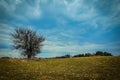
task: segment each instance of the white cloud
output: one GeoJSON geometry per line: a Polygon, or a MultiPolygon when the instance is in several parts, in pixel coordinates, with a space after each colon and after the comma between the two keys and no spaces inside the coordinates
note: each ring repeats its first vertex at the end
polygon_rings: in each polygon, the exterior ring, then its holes
{"type": "Polygon", "coordinates": [[[83,0],[79,1],[80,0],[76,0],[72,3],[69,3],[67,6],[67,11],[68,11],[66,15],[68,15],[74,19],[79,20],[77,21],[83,20],[87,20],[96,16],[96,13],[94,7],[90,6],[85,4],[83,0]]]}
{"type": "Polygon", "coordinates": [[[12,45],[13,43],[12,44],[12,39],[9,35],[1,34],[0,37],[0,45],[12,45]]]}
{"type": "Polygon", "coordinates": [[[15,58],[13,57],[18,58],[22,57],[20,53],[20,51],[16,50],[4,49],[0,49],[0,57],[12,57],[15,58]]]}
{"type": "Polygon", "coordinates": [[[74,20],[81,21],[90,19],[96,16],[97,15],[96,11],[93,6],[86,4],[84,0],[76,0],[72,1],[66,0],[59,0],[61,1],[57,0],[53,0],[53,2],[47,6],[49,6],[48,10],[49,8],[53,13],[62,14],[74,20]]]}
{"type": "Polygon", "coordinates": [[[101,44],[89,43],[87,42],[82,45],[80,45],[76,43],[74,43],[74,42],[69,44],[66,40],[66,43],[63,42],[65,41],[58,41],[54,42],[50,41],[46,41],[44,46],[43,49],[43,55],[44,53],[45,52],[48,52],[48,55],[47,54],[47,53],[45,54],[48,56],[53,56],[63,55],[69,53],[72,55],[79,54],[80,53],[93,52],[101,50],[104,51],[113,52],[111,51],[119,49],[120,46],[116,46],[115,43],[110,44],[112,43],[106,44],[101,44]]]}
{"type": "MultiPolygon", "coordinates": [[[[46,37],[46,41],[42,44],[44,44],[42,51],[43,49],[43,55],[44,53],[44,52],[48,52],[44,54],[48,55],[46,56],[50,56],[63,55],[69,53],[72,55],[78,54],[80,53],[93,52],[101,50],[101,51],[105,51],[112,52],[114,50],[119,49],[120,46],[115,45],[119,43],[119,42],[108,43],[104,44],[93,43],[87,42],[83,42],[82,44],[78,43],[81,42],[78,40],[80,40],[84,37],[81,37],[81,39],[78,39],[74,38],[79,36],[75,36],[76,34],[73,34],[76,33],[76,29],[75,32],[74,31],[74,29],[67,29],[67,31],[64,31],[64,28],[63,30],[59,28],[60,29],[54,28],[55,29],[50,29],[45,31],[44,29],[39,32],[44,31],[47,36],[46,37]],[[60,34],[55,34],[58,33],[60,34]],[[69,39],[70,37],[70,41],[69,39]]],[[[100,33],[98,32],[99,33],[95,34],[96,36],[100,33]]],[[[83,29],[83,33],[85,33],[84,31],[83,29]]],[[[77,33],[78,34],[80,35],[81,34],[77,33]]]]}
{"type": "Polygon", "coordinates": [[[41,9],[40,8],[40,0],[38,0],[32,1],[32,3],[31,5],[31,1],[23,0],[12,0],[8,1],[2,0],[0,1],[0,5],[2,8],[0,10],[3,10],[1,11],[5,14],[2,16],[6,17],[4,16],[9,16],[17,20],[21,20],[28,21],[30,19],[37,19],[41,17],[42,13],[41,9]]]}
{"type": "Polygon", "coordinates": [[[0,31],[1,35],[0,33],[0,46],[2,44],[3,45],[8,44],[6,45],[11,45],[12,43],[12,37],[10,35],[11,32],[13,32],[14,28],[7,24],[0,23],[0,29],[1,27],[0,31]]]}
{"type": "Polygon", "coordinates": [[[1,23],[0,24],[0,32],[9,33],[13,31],[13,27],[7,24],[1,23]]]}
{"type": "Polygon", "coordinates": [[[77,44],[70,44],[67,42],[64,44],[64,42],[61,41],[61,42],[56,41],[56,42],[50,42],[48,43],[46,42],[46,44],[48,44],[48,45],[46,45],[43,47],[43,51],[47,51],[47,52],[50,52],[52,54],[52,53],[67,53],[70,52],[70,53],[74,53],[75,54],[75,53],[78,53],[81,52],[82,49],[84,49],[85,50],[87,48],[87,49],[93,47],[93,45],[92,46],[91,45],[89,46],[87,45],[87,46],[85,45],[84,46],[81,46],[77,44]],[[68,44],[67,43],[68,43],[68,44]],[[52,44],[52,45],[51,45],[52,44]],[[51,47],[50,47],[51,46],[51,47]]]}
{"type": "MultiPolygon", "coordinates": [[[[120,5],[120,1],[118,0],[116,0],[112,1],[114,0],[108,1],[109,0],[104,1],[94,0],[90,1],[84,0],[54,0],[50,2],[46,0],[46,1],[42,3],[46,3],[48,4],[44,4],[46,8],[43,9],[47,9],[48,12],[50,12],[55,15],[59,14],[69,18],[70,19],[76,21],[83,21],[87,24],[93,26],[95,28],[105,28],[105,29],[110,27],[114,27],[114,26],[119,24],[120,22],[120,17],[119,15],[120,11],[119,7],[120,5]]],[[[60,24],[63,20],[60,22],[59,22],[60,24]]],[[[64,22],[63,23],[64,25],[64,22]]]]}
{"type": "MultiPolygon", "coordinates": [[[[27,6],[26,5],[27,9],[26,13],[28,16],[29,19],[30,17],[33,18],[40,18],[42,14],[42,12],[40,8],[40,0],[36,0],[34,4],[34,5],[31,6],[31,5],[27,3],[27,2],[26,0],[27,6]]],[[[23,2],[23,4],[24,4],[24,3],[23,2]]]]}
{"type": "MultiPolygon", "coordinates": [[[[119,21],[120,17],[119,15],[120,9],[119,7],[120,5],[118,0],[112,1],[108,1],[108,0],[101,2],[103,1],[95,0],[90,1],[82,0],[51,0],[53,1],[45,0],[37,0],[33,1],[21,0],[11,0],[8,2],[4,0],[1,0],[1,1],[0,5],[3,9],[2,13],[3,11],[8,17],[8,15],[13,17],[19,20],[29,21],[29,19],[38,19],[45,13],[45,14],[50,12],[51,14],[56,15],[54,16],[61,14],[59,15],[65,16],[72,20],[77,21],[87,21],[87,23],[93,24],[93,27],[97,28],[100,23],[102,27],[106,27],[106,28],[110,26],[118,24],[120,20],[119,21]],[[105,12],[107,13],[104,13],[109,15],[104,15],[101,13],[105,12]],[[101,9],[104,7],[105,9],[101,9]],[[44,12],[45,11],[46,11],[48,12],[44,12]],[[105,11],[103,10],[107,10],[105,11]],[[108,10],[108,13],[107,11],[108,10]]],[[[60,24],[61,23],[66,24],[66,22],[63,18],[61,22],[61,20],[58,20],[60,24]]]]}

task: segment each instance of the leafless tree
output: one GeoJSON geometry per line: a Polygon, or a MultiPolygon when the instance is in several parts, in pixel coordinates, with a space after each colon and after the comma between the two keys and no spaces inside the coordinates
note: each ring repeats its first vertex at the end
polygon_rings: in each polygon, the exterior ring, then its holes
{"type": "Polygon", "coordinates": [[[28,59],[30,59],[36,55],[37,54],[41,52],[41,49],[43,45],[42,42],[46,39],[41,35],[37,34],[36,32],[31,29],[27,28],[21,28],[19,27],[18,29],[17,27],[13,33],[11,33],[12,38],[13,36],[13,41],[14,45],[13,46],[14,48],[19,50],[23,52],[21,53],[22,55],[27,56],[28,59]]]}

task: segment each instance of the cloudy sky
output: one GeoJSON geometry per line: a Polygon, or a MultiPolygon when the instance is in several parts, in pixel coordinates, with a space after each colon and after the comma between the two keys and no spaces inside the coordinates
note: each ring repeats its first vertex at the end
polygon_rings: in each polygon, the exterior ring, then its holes
{"type": "Polygon", "coordinates": [[[39,57],[50,57],[59,56],[67,54],[75,55],[76,54],[88,52],[105,51],[111,52],[114,55],[120,55],[120,36],[119,38],[120,32],[120,0],[0,0],[0,57],[4,56],[19,57],[19,51],[14,50],[11,48],[12,42],[12,38],[8,35],[12,32],[13,32],[15,27],[30,27],[35,30],[39,33],[44,35],[46,39],[47,40],[43,43],[44,45],[42,49],[42,53],[36,56],[39,57]]]}

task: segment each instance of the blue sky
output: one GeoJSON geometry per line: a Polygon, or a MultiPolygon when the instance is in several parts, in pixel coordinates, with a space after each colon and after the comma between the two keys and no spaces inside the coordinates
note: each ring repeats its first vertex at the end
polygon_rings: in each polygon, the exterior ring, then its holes
{"type": "Polygon", "coordinates": [[[106,51],[110,52],[114,55],[120,55],[120,36],[119,38],[120,32],[120,1],[118,0],[0,0],[0,54],[1,58],[3,56],[20,57],[19,51],[12,49],[11,48],[12,42],[12,38],[8,35],[12,32],[13,32],[15,27],[31,27],[32,29],[45,36],[46,40],[42,49],[42,53],[36,56],[39,57],[52,57],[59,56],[67,54],[75,55],[76,54],[89,52],[93,53],[97,51],[106,51]]]}

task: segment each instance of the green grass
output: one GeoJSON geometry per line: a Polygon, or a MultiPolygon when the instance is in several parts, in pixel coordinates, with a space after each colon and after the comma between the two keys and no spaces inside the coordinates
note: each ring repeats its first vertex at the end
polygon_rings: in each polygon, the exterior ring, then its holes
{"type": "Polygon", "coordinates": [[[82,57],[80,58],[75,58],[57,59],[43,59],[39,61],[34,61],[32,60],[30,61],[18,59],[0,59],[0,80],[120,80],[120,57],[82,57]]]}

